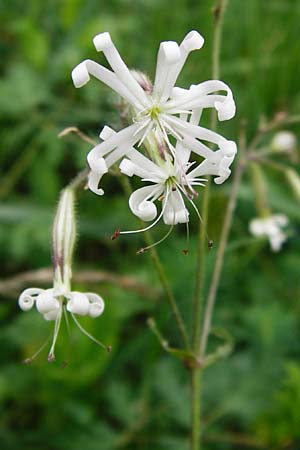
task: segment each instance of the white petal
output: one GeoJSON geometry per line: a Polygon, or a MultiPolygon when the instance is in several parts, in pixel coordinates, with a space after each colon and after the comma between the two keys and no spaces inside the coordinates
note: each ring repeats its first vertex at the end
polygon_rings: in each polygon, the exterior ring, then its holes
{"type": "Polygon", "coordinates": [[[52,310],[47,313],[43,314],[44,319],[47,321],[49,321],[56,320],[61,312],[59,307],[59,309],[52,310]]]}
{"type": "Polygon", "coordinates": [[[102,314],[105,308],[105,306],[103,298],[98,295],[94,293],[85,293],[85,294],[89,300],[90,304],[89,312],[89,316],[94,317],[92,318],[98,317],[102,314]]]}
{"type": "Polygon", "coordinates": [[[204,44],[204,39],[200,33],[195,30],[191,30],[185,37],[180,45],[180,48],[187,56],[189,52],[196,50],[201,49],[204,44]]]}
{"type": "Polygon", "coordinates": [[[281,250],[283,244],[286,240],[287,239],[286,235],[279,230],[278,230],[276,234],[269,236],[270,245],[273,252],[277,252],[281,250]]]}
{"type": "Polygon", "coordinates": [[[91,60],[85,60],[75,67],[72,72],[71,76],[75,87],[79,88],[83,86],[89,82],[91,75],[98,79],[112,89],[118,94],[135,107],[139,108],[143,108],[143,104],[139,102],[135,96],[128,89],[118,78],[113,72],[109,70],[97,63],[91,60]]]}
{"type": "Polygon", "coordinates": [[[230,176],[231,172],[230,167],[234,159],[236,152],[236,144],[232,141],[227,141],[227,144],[223,148],[212,153],[212,155],[206,159],[188,174],[188,177],[192,179],[201,176],[210,175],[214,175],[218,177],[213,180],[217,184],[221,184],[230,176]]]}
{"type": "Polygon", "coordinates": [[[231,119],[235,114],[236,108],[232,93],[229,87],[224,82],[217,80],[209,80],[197,85],[192,85],[188,91],[184,90],[179,92],[177,88],[174,88],[172,92],[172,98],[167,104],[165,109],[170,113],[175,113],[182,109],[187,110],[199,108],[215,107],[218,112],[218,117],[220,121],[231,119]],[[208,95],[220,91],[227,91],[225,96],[220,94],[208,95]]]}
{"type": "Polygon", "coordinates": [[[136,140],[136,138],[135,138],[130,141],[129,139],[125,144],[118,147],[107,156],[105,160],[107,167],[109,168],[119,160],[129,153],[132,147],[136,140]]]}
{"type": "Polygon", "coordinates": [[[37,296],[42,292],[43,292],[43,289],[35,288],[29,288],[25,290],[24,290],[20,296],[18,300],[19,307],[24,311],[26,311],[30,310],[33,306],[37,296]]]}
{"type": "Polygon", "coordinates": [[[282,214],[276,214],[272,216],[274,223],[280,227],[284,227],[288,225],[289,221],[288,217],[286,215],[282,214]]]}
{"type": "Polygon", "coordinates": [[[36,302],[36,307],[38,311],[42,314],[46,314],[50,312],[51,311],[58,311],[60,308],[60,304],[58,300],[54,297],[54,290],[52,289],[48,289],[44,291],[37,297],[36,302]]]}
{"type": "Polygon", "coordinates": [[[99,135],[99,136],[102,140],[106,140],[113,136],[115,133],[116,135],[116,131],[115,131],[111,128],[109,126],[105,125],[101,131],[99,135]]]}
{"type": "Polygon", "coordinates": [[[75,292],[71,292],[68,296],[69,300],[68,300],[66,308],[69,312],[83,316],[88,314],[90,309],[90,303],[88,297],[84,294],[79,292],[73,291],[75,292]]]}
{"type": "Polygon", "coordinates": [[[164,84],[164,88],[162,92],[162,96],[161,100],[163,101],[168,99],[170,95],[172,89],[175,84],[178,77],[185,63],[189,53],[194,50],[199,49],[203,46],[204,40],[202,36],[196,31],[192,31],[187,34],[182,42],[178,48],[179,52],[179,56],[176,55],[176,59],[173,63],[168,69],[166,73],[166,79],[164,84]]]}
{"type": "Polygon", "coordinates": [[[128,163],[123,164],[121,170],[121,164],[120,167],[121,171],[129,176],[136,175],[142,178],[152,178],[159,182],[165,179],[165,172],[156,164],[141,153],[133,148],[131,148],[127,155],[130,159],[133,165],[129,165],[128,163]],[[130,172],[133,175],[129,175],[130,172]],[[125,172],[128,171],[128,173],[125,172]]]}
{"type": "Polygon", "coordinates": [[[189,215],[188,211],[185,207],[182,197],[179,191],[177,190],[175,191],[171,191],[168,197],[163,216],[164,223],[168,225],[175,225],[179,223],[187,223],[189,220],[189,215]]]}
{"type": "Polygon", "coordinates": [[[139,136],[134,134],[140,124],[136,123],[127,127],[120,131],[113,134],[107,139],[103,142],[94,147],[89,153],[87,157],[89,165],[92,170],[100,172],[99,164],[103,164],[101,159],[117,147],[127,142],[129,146],[130,145],[134,136],[135,136],[134,140],[136,143],[139,139],[139,136]]]}
{"type": "Polygon", "coordinates": [[[100,174],[96,172],[91,171],[88,176],[88,188],[93,192],[98,195],[102,195],[104,194],[104,190],[98,186],[101,180],[103,174],[100,174]]]}
{"type": "Polygon", "coordinates": [[[114,71],[116,75],[126,88],[133,94],[137,101],[141,103],[145,107],[149,106],[150,102],[145,93],[141,87],[133,76],[124,62],[112,41],[110,36],[108,32],[104,32],[94,37],[93,41],[96,49],[103,52],[107,60],[114,71]]]}
{"type": "Polygon", "coordinates": [[[179,47],[177,43],[172,41],[161,42],[158,53],[157,60],[155,79],[153,90],[153,96],[162,101],[167,98],[168,98],[173,87],[172,81],[169,83],[169,78],[171,81],[170,72],[172,71],[172,67],[180,60],[180,51],[179,47]]]}
{"type": "Polygon", "coordinates": [[[129,199],[129,205],[132,212],[138,217],[145,221],[150,221],[154,219],[157,215],[157,210],[156,206],[154,202],[162,192],[164,190],[159,186],[155,185],[153,186],[149,186],[143,187],[137,190],[132,193],[129,199]]]}
{"type": "Polygon", "coordinates": [[[131,160],[125,158],[125,159],[122,160],[119,166],[121,173],[122,173],[130,177],[132,177],[135,173],[136,175],[136,165],[130,161],[131,160]]]}

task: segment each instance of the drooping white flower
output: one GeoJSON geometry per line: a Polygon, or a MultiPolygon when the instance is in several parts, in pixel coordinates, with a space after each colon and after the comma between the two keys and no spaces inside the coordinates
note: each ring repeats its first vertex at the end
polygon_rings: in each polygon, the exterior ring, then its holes
{"type": "Polygon", "coordinates": [[[263,218],[258,218],[252,219],[249,225],[249,229],[252,235],[259,237],[265,237],[269,240],[272,251],[276,252],[280,251],[283,244],[287,238],[287,234],[283,230],[288,224],[288,218],[283,214],[276,214],[263,218]]]}
{"type": "Polygon", "coordinates": [[[62,191],[53,225],[52,234],[53,283],[53,287],[49,289],[31,288],[25,289],[19,297],[18,304],[23,311],[29,311],[35,305],[37,310],[43,317],[46,321],[55,321],[52,343],[48,358],[49,362],[55,360],[55,347],[63,314],[68,311],[71,315],[74,321],[81,331],[100,345],[104,347],[101,343],[91,336],[80,324],[76,319],[75,315],[83,316],[98,317],[103,313],[105,305],[102,297],[94,293],[82,293],[71,290],[72,262],[76,233],[76,224],[74,208],[74,192],[71,188],[67,188],[62,191]]]}
{"type": "Polygon", "coordinates": [[[193,151],[206,160],[212,158],[214,165],[220,158],[220,154],[226,154],[224,165],[228,165],[228,147],[231,155],[236,153],[235,143],[224,138],[213,132],[198,125],[203,108],[216,108],[219,120],[227,120],[235,116],[235,105],[231,91],[225,83],[217,80],[211,80],[192,86],[188,89],[176,88],[175,84],[180,73],[190,52],[203,47],[204,39],[197,31],[190,31],[180,45],[173,41],[161,42],[158,53],[154,84],[152,89],[144,80],[137,81],[137,76],[129,70],[121,58],[108,33],[102,33],[96,36],[93,41],[97,50],[103,52],[112,70],[107,69],[91,60],[86,60],[79,64],[71,73],[75,87],[81,87],[89,81],[91,75],[108,85],[131,105],[132,111],[132,124],[120,131],[108,137],[104,129],[100,135],[104,141],[91,150],[88,156],[88,162],[91,169],[91,174],[89,178],[89,187],[93,192],[102,195],[103,191],[99,186],[100,179],[114,163],[121,159],[136,145],[140,146],[144,142],[149,148],[151,139],[155,136],[161,141],[165,142],[166,151],[176,158],[183,147],[189,153],[193,151]],[[213,157],[213,153],[203,141],[216,144],[218,155],[213,157]],[[173,147],[170,136],[181,142],[182,146],[173,147]],[[225,95],[217,92],[225,90],[225,95]]]}
{"type": "Polygon", "coordinates": [[[44,319],[48,321],[55,320],[61,315],[64,307],[72,314],[77,314],[81,316],[99,317],[104,312],[104,301],[100,296],[94,293],[82,293],[75,291],[62,291],[57,288],[46,289],[30,288],[23,291],[19,298],[18,302],[20,307],[23,311],[29,311],[35,305],[37,310],[43,315],[44,319]]]}

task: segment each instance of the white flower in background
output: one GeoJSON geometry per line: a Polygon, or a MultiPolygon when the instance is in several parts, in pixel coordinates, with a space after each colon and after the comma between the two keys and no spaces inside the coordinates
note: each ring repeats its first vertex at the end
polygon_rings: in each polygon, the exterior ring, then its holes
{"type": "Polygon", "coordinates": [[[23,291],[18,300],[20,308],[24,311],[29,311],[35,305],[38,312],[42,314],[43,318],[48,321],[55,321],[53,339],[48,358],[52,362],[55,358],[54,350],[58,335],[63,314],[67,311],[70,313],[74,321],[83,333],[102,346],[104,346],[85,331],[76,319],[75,315],[88,316],[95,318],[100,316],[104,310],[104,301],[100,296],[94,293],[82,293],[75,291],[71,291],[72,259],[76,235],[76,225],[74,209],[74,193],[72,189],[66,188],[62,192],[53,225],[52,240],[52,246],[53,268],[54,273],[52,289],[29,288],[23,291]]]}
{"type": "Polygon", "coordinates": [[[271,142],[271,147],[276,151],[285,152],[289,152],[293,150],[297,147],[297,140],[296,136],[293,132],[289,131],[281,131],[277,133],[276,133],[273,138],[271,142]]]}
{"type": "Polygon", "coordinates": [[[269,239],[272,251],[276,252],[280,251],[283,243],[287,240],[287,234],[282,230],[287,226],[289,221],[286,215],[280,214],[276,214],[271,216],[263,218],[258,218],[252,219],[249,225],[249,229],[252,235],[259,237],[265,237],[269,239]]]}
{"type": "Polygon", "coordinates": [[[121,58],[108,33],[102,33],[96,36],[93,41],[97,50],[103,52],[112,70],[107,69],[91,60],[86,60],[79,64],[72,72],[72,78],[75,86],[80,87],[86,84],[90,79],[90,74],[108,85],[131,105],[132,113],[132,124],[122,130],[107,137],[104,130],[100,136],[104,141],[91,150],[88,156],[88,162],[91,169],[91,174],[89,180],[89,187],[93,192],[102,195],[103,191],[99,186],[100,179],[114,163],[126,156],[133,146],[144,143],[147,150],[151,145],[151,141],[155,138],[164,143],[162,152],[172,155],[174,159],[179,158],[179,152],[184,151],[188,153],[194,152],[205,160],[213,160],[213,164],[226,165],[228,170],[228,152],[232,157],[236,152],[236,145],[217,134],[198,125],[203,108],[213,108],[217,110],[219,120],[229,120],[235,115],[235,105],[231,91],[227,85],[221,81],[212,80],[191,86],[188,90],[174,87],[180,73],[190,52],[203,47],[204,39],[197,31],[190,31],[180,45],[173,41],[161,42],[158,54],[154,85],[149,84],[146,78],[130,71],[121,58]],[[218,147],[215,153],[201,141],[213,143],[218,147]],[[175,138],[182,145],[174,147],[169,137],[175,138]],[[226,160],[224,164],[220,160],[220,156],[226,160]],[[219,91],[225,92],[225,94],[216,93],[219,91]],[[218,152],[217,157],[213,155],[218,152]]]}

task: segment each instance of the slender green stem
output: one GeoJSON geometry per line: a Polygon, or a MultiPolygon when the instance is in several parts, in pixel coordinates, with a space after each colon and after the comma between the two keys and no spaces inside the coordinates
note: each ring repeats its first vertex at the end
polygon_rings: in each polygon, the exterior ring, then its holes
{"type": "MultiPolygon", "coordinates": [[[[200,335],[201,313],[202,294],[204,269],[204,265],[206,249],[208,214],[209,209],[210,187],[211,180],[209,176],[204,191],[201,209],[202,223],[199,224],[199,231],[197,255],[196,276],[194,304],[193,344],[194,348],[197,352],[198,348],[200,335]]],[[[229,0],[218,0],[213,11],[214,17],[214,27],[212,49],[212,79],[218,79],[220,74],[220,60],[221,38],[225,12],[229,0]]],[[[217,118],[216,111],[212,108],[210,120],[210,129],[215,130],[217,126],[217,118]]]]}
{"type": "Polygon", "coordinates": [[[191,407],[192,432],[191,439],[191,450],[200,450],[200,410],[201,406],[200,401],[201,383],[200,368],[195,368],[191,370],[191,394],[192,398],[191,407]]]}
{"type": "MultiPolygon", "coordinates": [[[[194,310],[193,337],[193,348],[196,354],[198,351],[200,339],[201,315],[203,297],[203,285],[206,249],[206,234],[208,218],[210,191],[210,179],[209,177],[204,192],[201,210],[202,222],[199,227],[197,255],[196,276],[195,290],[193,310],[194,310]]],[[[191,441],[191,450],[200,450],[201,425],[200,421],[201,399],[201,371],[197,368],[191,368],[191,424],[192,428],[191,441]]],[[[228,0],[218,0],[213,12],[214,16],[214,25],[212,51],[212,79],[218,79],[220,71],[220,60],[221,38],[225,11],[227,6],[228,0]]],[[[214,109],[211,115],[210,126],[212,130],[216,129],[217,119],[214,109]]]]}
{"type": "Polygon", "coordinates": [[[208,294],[207,303],[204,316],[202,332],[201,336],[199,353],[202,358],[205,354],[206,348],[211,325],[213,311],[215,303],[217,291],[219,285],[220,277],[223,265],[225,251],[227,245],[232,223],[233,216],[235,209],[237,200],[237,196],[244,168],[244,162],[240,160],[234,174],[234,178],[226,211],[216,258],[211,282],[208,294]]]}
{"type": "MultiPolygon", "coordinates": [[[[179,331],[182,341],[186,349],[190,349],[188,334],[184,322],[168,280],[164,269],[157,251],[153,246],[150,250],[150,254],[161,284],[164,290],[168,302],[179,331]]],[[[120,181],[122,185],[124,190],[128,196],[132,193],[130,182],[126,177],[120,177],[120,181]]],[[[150,231],[145,231],[144,235],[147,246],[151,246],[153,244],[153,240],[150,231]]]]}

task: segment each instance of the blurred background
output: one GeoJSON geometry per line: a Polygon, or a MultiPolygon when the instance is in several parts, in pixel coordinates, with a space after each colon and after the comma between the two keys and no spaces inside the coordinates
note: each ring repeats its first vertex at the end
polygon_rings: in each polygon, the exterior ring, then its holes
{"type": "MultiPolygon", "coordinates": [[[[108,355],[73,327],[70,337],[63,326],[59,337],[56,362],[48,365],[46,348],[29,366],[21,362],[35,353],[52,331],[53,324],[45,322],[35,310],[24,314],[17,307],[18,294],[28,286],[51,287],[50,228],[60,189],[85,166],[86,156],[91,147],[72,134],[60,139],[57,134],[66,127],[77,126],[95,140],[104,122],[118,128],[120,124],[115,98],[109,89],[94,80],[81,90],[74,89],[69,75],[73,67],[86,57],[104,62],[92,46],[92,36],[108,30],[128,65],[154,75],[157,49],[161,40],[181,40],[190,29],[199,30],[206,40],[204,48],[190,56],[178,83],[184,87],[210,79],[214,0],[125,0],[1,0],[0,62],[1,68],[0,97],[1,147],[0,220],[1,296],[0,447],[4,450],[188,450],[189,389],[187,372],[179,362],[164,352],[146,324],[147,317],[154,315],[163,333],[173,345],[179,341],[148,253],[136,257],[135,251],[143,245],[142,236],[130,236],[111,241],[110,236],[116,228],[136,228],[138,224],[130,212],[118,178],[110,176],[102,178],[106,195],[100,198],[87,191],[81,193],[77,204],[79,236],[76,252],[74,289],[98,292],[106,301],[106,313],[99,318],[81,320],[85,327],[99,339],[114,348],[108,355]]],[[[249,176],[245,177],[241,188],[220,288],[214,324],[227,330],[234,338],[233,354],[208,369],[203,377],[203,437],[205,450],[279,449],[300,450],[300,236],[300,206],[280,173],[268,168],[266,173],[271,211],[285,214],[290,218],[289,237],[280,253],[272,253],[266,240],[249,236],[248,222],[257,215],[249,176]]],[[[299,39],[300,5],[299,0],[229,0],[222,42],[221,77],[233,90],[237,105],[237,117],[228,123],[219,124],[218,131],[229,139],[237,139],[243,122],[249,140],[253,137],[262,116],[271,119],[279,112],[300,113],[300,88],[299,39]]],[[[187,323],[191,324],[190,307],[194,283],[196,216],[191,212],[191,250],[188,256],[181,254],[185,244],[185,228],[180,228],[158,249],[187,323]]],[[[231,180],[213,190],[208,233],[217,243],[231,180]]],[[[166,229],[161,224],[153,233],[158,239],[166,229]]],[[[208,274],[216,252],[215,247],[209,254],[208,274]]],[[[291,165],[299,172],[298,158],[295,154],[291,165]]],[[[289,126],[299,140],[299,125],[289,126]]],[[[265,137],[265,145],[272,139],[272,134],[265,137]]],[[[208,126],[208,116],[204,116],[204,126],[208,126]]]]}

